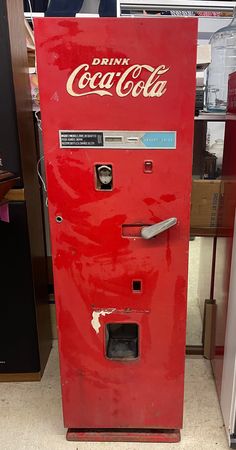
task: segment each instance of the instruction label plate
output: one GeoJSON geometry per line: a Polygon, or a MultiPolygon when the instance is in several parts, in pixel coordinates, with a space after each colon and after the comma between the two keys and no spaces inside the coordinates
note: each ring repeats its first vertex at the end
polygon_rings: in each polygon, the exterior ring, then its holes
{"type": "Polygon", "coordinates": [[[103,146],[103,133],[101,132],[91,132],[71,131],[60,131],[60,144],[61,148],[67,148],[90,147],[99,147],[103,146]]]}
{"type": "Polygon", "coordinates": [[[172,150],[176,149],[176,131],[134,131],[108,130],[104,131],[82,130],[59,130],[59,136],[60,148],[63,149],[97,148],[104,149],[133,149],[140,150],[144,149],[161,150],[172,150]]]}

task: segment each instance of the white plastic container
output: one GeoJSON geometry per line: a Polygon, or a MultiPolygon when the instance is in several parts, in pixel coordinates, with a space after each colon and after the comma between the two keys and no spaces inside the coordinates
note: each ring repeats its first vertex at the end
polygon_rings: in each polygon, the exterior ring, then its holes
{"type": "Polygon", "coordinates": [[[236,17],[234,13],[234,18],[228,26],[222,28],[212,35],[210,40],[211,48],[212,61],[208,68],[207,72],[206,95],[206,107],[208,111],[216,112],[225,111],[227,103],[228,79],[229,74],[236,70],[236,17]]]}
{"type": "Polygon", "coordinates": [[[216,166],[217,168],[221,170],[222,169],[223,153],[224,142],[223,139],[216,139],[214,143],[211,146],[209,151],[217,157],[216,166]]]}

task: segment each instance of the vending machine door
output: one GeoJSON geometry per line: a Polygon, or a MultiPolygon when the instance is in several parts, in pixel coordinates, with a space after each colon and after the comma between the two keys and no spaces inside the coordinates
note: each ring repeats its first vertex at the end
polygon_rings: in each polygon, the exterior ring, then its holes
{"type": "Polygon", "coordinates": [[[197,21],[193,19],[60,19],[35,19],[35,26],[46,167],[57,313],[64,419],[66,427],[82,430],[123,430],[127,439],[127,430],[159,430],[160,440],[176,440],[180,436],[172,431],[182,427],[184,372],[187,274],[194,104],[196,68],[196,49],[197,21]],[[169,432],[168,439],[162,430],[169,432]]]}

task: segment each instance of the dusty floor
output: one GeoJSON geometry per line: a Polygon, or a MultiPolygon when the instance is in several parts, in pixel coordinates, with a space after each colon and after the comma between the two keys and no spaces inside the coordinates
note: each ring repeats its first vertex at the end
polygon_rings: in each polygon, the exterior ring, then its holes
{"type": "Polygon", "coordinates": [[[189,262],[188,283],[187,312],[187,326],[186,341],[187,345],[202,345],[202,320],[200,310],[198,295],[198,279],[199,269],[200,247],[201,238],[197,237],[192,241],[190,241],[189,246],[189,262]]]}
{"type": "Polygon", "coordinates": [[[103,443],[73,443],[65,441],[65,432],[62,419],[57,345],[55,341],[45,373],[41,382],[27,383],[0,383],[0,422],[1,426],[0,441],[0,450],[97,450],[101,449],[144,450],[154,449],[161,450],[177,449],[200,450],[226,449],[228,448],[210,366],[209,362],[201,358],[186,360],[185,406],[184,423],[184,429],[182,433],[182,440],[180,444],[103,443]]]}

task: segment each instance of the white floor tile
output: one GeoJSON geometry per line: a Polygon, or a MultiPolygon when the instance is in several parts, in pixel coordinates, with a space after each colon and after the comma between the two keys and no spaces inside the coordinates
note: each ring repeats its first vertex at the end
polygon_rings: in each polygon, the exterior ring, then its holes
{"type": "Polygon", "coordinates": [[[228,447],[209,361],[199,358],[187,358],[186,365],[185,402],[184,426],[181,443],[177,444],[112,443],[85,443],[67,442],[65,438],[65,431],[62,418],[57,347],[55,342],[45,373],[41,382],[27,383],[0,383],[0,422],[1,426],[0,445],[0,450],[115,450],[149,450],[153,449],[160,450],[200,450],[227,449],[228,447]]]}
{"type": "Polygon", "coordinates": [[[199,303],[197,295],[198,283],[199,264],[200,252],[200,243],[201,238],[197,237],[194,240],[189,242],[189,261],[188,284],[187,309],[187,330],[186,339],[187,345],[201,345],[202,341],[202,320],[200,312],[199,303]]]}

